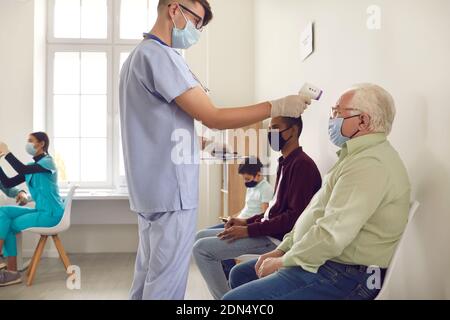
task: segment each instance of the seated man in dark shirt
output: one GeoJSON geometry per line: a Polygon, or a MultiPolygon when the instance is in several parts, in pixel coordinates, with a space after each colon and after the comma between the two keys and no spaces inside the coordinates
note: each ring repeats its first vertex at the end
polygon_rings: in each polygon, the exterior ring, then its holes
{"type": "Polygon", "coordinates": [[[221,261],[238,257],[245,254],[263,254],[275,249],[277,245],[277,240],[282,240],[285,234],[291,231],[297,219],[307,206],[315,194],[321,187],[321,178],[320,173],[315,163],[303,150],[299,145],[299,140],[303,127],[302,118],[295,119],[294,118],[272,118],[269,136],[269,143],[276,152],[281,151],[282,155],[279,160],[276,183],[275,196],[265,214],[259,215],[249,219],[231,218],[223,229],[203,230],[197,236],[193,251],[194,257],[211,293],[215,299],[221,299],[230,289],[227,279],[222,268],[221,261]]]}

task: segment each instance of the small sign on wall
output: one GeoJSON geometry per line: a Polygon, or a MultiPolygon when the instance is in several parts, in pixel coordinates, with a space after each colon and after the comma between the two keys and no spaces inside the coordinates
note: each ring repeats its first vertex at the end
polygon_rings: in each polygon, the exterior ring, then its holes
{"type": "Polygon", "coordinates": [[[301,35],[301,57],[302,61],[304,61],[313,53],[314,49],[314,25],[311,21],[307,26],[306,28],[301,35]]]}

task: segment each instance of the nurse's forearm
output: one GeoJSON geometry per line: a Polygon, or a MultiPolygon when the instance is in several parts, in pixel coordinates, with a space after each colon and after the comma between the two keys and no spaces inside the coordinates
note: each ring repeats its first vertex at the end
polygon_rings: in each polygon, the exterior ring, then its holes
{"type": "Polygon", "coordinates": [[[264,120],[270,117],[271,113],[271,106],[269,102],[266,102],[246,107],[217,109],[216,119],[214,128],[219,130],[240,128],[254,124],[264,120]]]}
{"type": "Polygon", "coordinates": [[[212,129],[217,129],[222,130],[240,128],[257,123],[271,117],[271,104],[268,102],[257,104],[252,106],[235,108],[217,108],[201,88],[196,87],[186,92],[174,100],[178,106],[193,118],[201,122],[206,126],[212,129]]]}

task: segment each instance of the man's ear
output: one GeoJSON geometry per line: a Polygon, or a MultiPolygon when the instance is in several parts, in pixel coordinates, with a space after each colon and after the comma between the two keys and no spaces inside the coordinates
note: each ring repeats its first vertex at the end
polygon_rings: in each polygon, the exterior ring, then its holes
{"type": "Polygon", "coordinates": [[[168,10],[169,18],[173,20],[175,17],[177,12],[178,6],[178,4],[176,3],[170,3],[172,4],[168,5],[168,10]]]}
{"type": "Polygon", "coordinates": [[[362,114],[360,118],[362,122],[361,122],[360,126],[365,130],[369,130],[370,126],[371,119],[369,115],[367,114],[362,114]]]}

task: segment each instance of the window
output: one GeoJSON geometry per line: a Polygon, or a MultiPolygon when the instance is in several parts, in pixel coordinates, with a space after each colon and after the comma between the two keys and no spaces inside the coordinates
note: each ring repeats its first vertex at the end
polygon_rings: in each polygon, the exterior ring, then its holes
{"type": "Polygon", "coordinates": [[[148,32],[156,20],[158,0],[50,0],[48,8],[48,31],[47,52],[48,56],[47,83],[47,130],[52,139],[52,151],[59,170],[60,186],[65,187],[70,184],[75,183],[87,188],[126,188],[125,173],[120,132],[118,94],[120,69],[130,53],[142,38],[143,32],[148,32]]]}
{"type": "Polygon", "coordinates": [[[141,39],[142,33],[138,33],[137,30],[149,30],[148,22],[152,21],[152,22],[156,21],[157,15],[157,10],[155,10],[156,1],[144,0],[127,0],[121,1],[120,12],[120,39],[141,39]]]}

